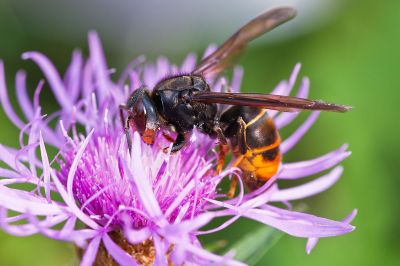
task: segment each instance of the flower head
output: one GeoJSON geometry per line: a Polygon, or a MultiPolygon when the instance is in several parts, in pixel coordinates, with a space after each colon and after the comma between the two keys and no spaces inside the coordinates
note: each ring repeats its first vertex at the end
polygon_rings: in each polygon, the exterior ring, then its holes
{"type": "MultiPolygon", "coordinates": [[[[21,236],[39,233],[54,239],[73,242],[82,249],[82,265],[90,265],[107,257],[122,265],[150,264],[161,265],[170,263],[180,266],[183,262],[197,264],[217,263],[231,265],[242,265],[229,254],[222,256],[211,253],[202,247],[197,237],[202,234],[209,234],[224,229],[241,217],[258,221],[297,237],[310,238],[307,247],[308,253],[315,245],[318,238],[345,234],[355,229],[349,223],[354,215],[342,222],[338,222],[291,210],[289,201],[305,198],[324,191],[338,180],[343,170],[338,165],[327,174],[301,185],[281,190],[276,181],[280,179],[297,179],[320,173],[335,166],[350,154],[345,146],[316,159],[293,163],[283,163],[277,175],[257,190],[245,194],[241,183],[240,193],[234,198],[228,200],[218,187],[223,178],[233,176],[240,178],[240,170],[229,166],[223,172],[216,174],[215,169],[218,158],[215,141],[198,132],[194,132],[188,145],[174,156],[164,150],[172,144],[161,134],[157,135],[155,143],[150,146],[142,142],[138,133],[132,135],[133,148],[130,153],[119,115],[119,105],[125,102],[132,91],[145,84],[151,88],[165,76],[188,72],[194,68],[196,60],[194,55],[189,55],[180,67],[170,64],[166,58],[159,58],[155,64],[145,64],[141,57],[130,63],[115,82],[111,77],[113,73],[107,66],[98,37],[93,31],[89,36],[90,56],[86,61],[78,50],[74,52],[71,63],[62,78],[48,58],[38,52],[26,52],[22,58],[33,60],[43,72],[46,81],[40,81],[35,91],[33,101],[29,99],[25,82],[26,74],[20,70],[16,77],[16,93],[25,119],[18,117],[9,101],[5,79],[3,62],[0,62],[0,99],[5,112],[13,123],[21,130],[20,147],[16,149],[0,144],[0,159],[4,164],[0,171],[0,226],[10,234],[21,236]],[[42,90],[44,82],[48,84],[60,108],[52,113],[43,115],[39,94],[48,93],[42,90]],[[200,229],[216,217],[229,217],[221,226],[205,231],[200,229]],[[274,201],[288,204],[288,210],[273,206],[274,201]],[[24,190],[13,188],[13,184],[27,184],[30,189],[24,190]],[[58,153],[50,158],[49,151],[55,149],[58,153]]],[[[319,113],[315,112],[280,146],[283,154],[293,148],[315,121],[319,113]]],[[[231,83],[224,78],[209,80],[213,91],[219,91],[225,86],[230,86],[233,91],[239,91],[242,69],[236,68],[231,83]]],[[[288,81],[282,81],[272,93],[288,96],[294,86],[300,68],[298,64],[288,81]]],[[[296,118],[297,113],[280,113],[268,111],[280,129],[296,118]]],[[[297,93],[297,97],[308,97],[309,79],[304,78],[297,93]]]]}

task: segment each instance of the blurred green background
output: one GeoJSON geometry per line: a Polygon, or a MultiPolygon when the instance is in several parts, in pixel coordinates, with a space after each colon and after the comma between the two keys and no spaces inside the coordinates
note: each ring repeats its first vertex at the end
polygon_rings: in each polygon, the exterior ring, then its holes
{"type": "MultiPolygon", "coordinates": [[[[346,114],[322,114],[313,128],[285,159],[289,161],[309,159],[339,147],[343,143],[349,143],[353,155],[344,162],[345,171],[341,180],[331,189],[306,201],[308,212],[334,219],[341,219],[354,208],[358,208],[359,213],[353,223],[358,228],[353,233],[343,236],[321,240],[310,256],[305,253],[305,240],[284,236],[264,257],[258,265],[400,265],[400,231],[398,223],[400,219],[399,196],[400,180],[398,172],[400,144],[400,123],[398,105],[400,98],[400,1],[353,0],[349,1],[338,1],[335,10],[319,25],[315,25],[309,30],[305,30],[291,38],[284,38],[277,42],[252,44],[241,60],[245,73],[242,90],[251,91],[274,87],[280,80],[287,78],[295,63],[302,62],[303,66],[301,73],[311,78],[311,98],[322,99],[355,106],[354,110],[346,114]]],[[[0,1],[0,58],[4,59],[10,88],[16,70],[23,67],[28,70],[31,77],[39,75],[38,70],[20,59],[20,53],[29,50],[40,50],[48,55],[62,72],[66,67],[73,47],[86,47],[86,35],[78,35],[77,41],[72,42],[59,37],[52,39],[49,33],[40,33],[40,27],[29,27],[30,19],[20,15],[25,13],[7,1],[0,1]]],[[[22,238],[13,237],[0,232],[0,265],[74,265],[74,249],[69,245],[37,236],[22,238]]],[[[95,25],[91,25],[102,37],[110,66],[119,69],[142,51],[133,46],[128,55],[95,25]]],[[[0,133],[0,142],[10,145],[17,145],[17,131],[0,111],[0,120],[3,129],[0,133]]],[[[203,46],[193,47],[189,46],[177,52],[149,51],[150,57],[157,54],[169,56],[175,63],[179,63],[187,52],[194,50],[201,53],[203,46]]],[[[256,225],[250,222],[241,221],[217,237],[228,238],[233,233],[248,231],[256,225]]],[[[112,22],[113,18],[105,14],[103,18],[112,22]]],[[[219,42],[233,30],[222,34],[219,42]]],[[[43,12],[51,12],[48,8],[43,7],[43,12]]],[[[291,131],[284,130],[283,137],[291,131]]],[[[71,19],[79,21],[79,16],[71,19]]],[[[230,12],[226,9],[219,12],[230,12]]]]}

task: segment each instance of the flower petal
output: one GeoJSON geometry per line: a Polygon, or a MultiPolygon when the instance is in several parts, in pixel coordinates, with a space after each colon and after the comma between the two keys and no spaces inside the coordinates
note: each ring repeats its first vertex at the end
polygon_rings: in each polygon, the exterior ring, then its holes
{"type": "Polygon", "coordinates": [[[20,106],[22,111],[26,118],[27,119],[32,119],[33,117],[34,111],[32,103],[29,99],[26,86],[26,72],[21,70],[17,72],[16,77],[16,93],[19,105],[20,106]]]}
{"type": "Polygon", "coordinates": [[[72,102],[66,91],[65,87],[61,78],[58,72],[54,66],[47,57],[40,53],[36,52],[25,52],[22,56],[23,60],[31,59],[40,67],[46,78],[49,83],[51,89],[52,89],[56,99],[65,110],[68,111],[72,110],[72,102]]]}
{"type": "MultiPolygon", "coordinates": [[[[297,63],[299,64],[296,64],[293,70],[289,79],[289,81],[284,81],[280,82],[276,88],[270,93],[272,94],[278,95],[282,95],[286,96],[289,95],[293,88],[293,87],[298,75],[301,68],[301,64],[297,63]]],[[[268,115],[272,117],[274,117],[277,113],[278,115],[278,111],[274,110],[267,110],[268,115]]]]}
{"type": "Polygon", "coordinates": [[[150,237],[151,233],[150,229],[146,227],[138,230],[132,229],[128,227],[125,227],[124,230],[124,234],[129,242],[133,244],[137,244],[141,243],[146,240],[150,237]]]}
{"type": "MultiPolygon", "coordinates": [[[[315,247],[318,242],[319,238],[309,238],[306,245],[306,253],[308,254],[312,253],[311,252],[315,247]]],[[[346,223],[350,223],[354,219],[357,214],[357,209],[354,209],[351,213],[342,220],[342,222],[346,223]]]]}
{"type": "Polygon", "coordinates": [[[287,153],[290,149],[292,149],[303,136],[309,129],[314,123],[318,117],[320,112],[316,111],[317,112],[312,112],[311,114],[303,124],[288,138],[284,141],[283,142],[280,147],[283,154],[287,153]]]}
{"type": "Polygon", "coordinates": [[[102,103],[112,87],[112,85],[109,79],[109,74],[108,69],[104,55],[102,46],[99,37],[97,33],[92,30],[89,34],[88,38],[91,64],[94,76],[96,80],[96,85],[97,90],[96,91],[99,98],[99,102],[102,103]]]}
{"type": "Polygon", "coordinates": [[[119,265],[126,266],[136,266],[138,265],[130,255],[129,255],[122,249],[106,234],[104,234],[102,238],[104,245],[108,252],[119,265]]]}
{"type": "Polygon", "coordinates": [[[51,201],[50,192],[50,166],[49,161],[47,156],[47,152],[45,150],[43,138],[41,132],[40,133],[40,149],[43,165],[43,170],[44,184],[44,188],[47,201],[49,202],[51,201]]]}
{"type": "MultiPolygon", "coordinates": [[[[12,222],[18,222],[27,218],[27,214],[19,215],[17,219],[12,219],[15,217],[7,217],[8,210],[6,208],[0,207],[0,227],[5,231],[10,234],[18,236],[29,236],[35,234],[37,234],[40,230],[38,227],[30,223],[26,224],[9,224],[12,222]]],[[[61,223],[69,217],[64,213],[59,215],[53,216],[45,222],[46,226],[53,226],[61,223]]]]}
{"type": "Polygon", "coordinates": [[[101,236],[96,236],[98,237],[93,238],[87,247],[82,258],[81,263],[80,261],[80,266],[91,266],[94,264],[99,247],[100,246],[101,236]]]}
{"type": "Polygon", "coordinates": [[[198,235],[202,235],[211,234],[222,230],[226,228],[232,224],[240,218],[241,218],[241,215],[235,215],[237,216],[233,216],[226,221],[220,225],[214,228],[207,230],[202,231],[198,231],[194,234],[198,235]]]}
{"type": "Polygon", "coordinates": [[[65,78],[65,82],[67,89],[68,94],[73,103],[76,101],[80,91],[80,86],[82,70],[83,61],[82,54],[80,50],[75,50],[72,54],[72,59],[70,64],[67,69],[65,78]]]}
{"type": "Polygon", "coordinates": [[[231,86],[232,92],[234,92],[236,93],[240,91],[241,84],[243,76],[244,71],[243,67],[238,66],[233,69],[233,70],[231,86]]]}
{"type": "Polygon", "coordinates": [[[292,188],[285,189],[279,190],[273,193],[270,199],[272,201],[285,201],[296,200],[306,198],[322,192],[330,187],[337,182],[341,175],[343,171],[343,167],[338,166],[329,173],[305,184],[299,185],[292,188]]]}
{"type": "Polygon", "coordinates": [[[292,163],[286,163],[282,165],[282,170],[279,174],[279,179],[295,179],[309,176],[326,170],[336,165],[349,156],[351,152],[346,151],[348,145],[344,145],[337,150],[311,160],[292,163]]]}
{"type": "MultiPolygon", "coordinates": [[[[301,112],[282,112],[274,119],[275,125],[276,125],[278,129],[280,129],[284,127],[293,121],[300,113],[301,112]]],[[[309,89],[309,85],[310,81],[306,76],[304,79],[303,77],[302,83],[297,94],[296,93],[296,97],[303,98],[307,98],[309,89]]]]}
{"type": "Polygon", "coordinates": [[[269,225],[294,236],[307,238],[314,237],[326,237],[335,236],[348,233],[354,230],[354,227],[346,223],[334,221],[327,219],[304,213],[285,210],[275,207],[266,205],[263,209],[253,209],[243,213],[243,216],[260,222],[269,225]]]}
{"type": "Polygon", "coordinates": [[[297,63],[294,68],[292,72],[290,77],[289,78],[288,86],[291,87],[293,87],[297,79],[299,73],[301,69],[301,64],[299,63],[297,63]]]}
{"type": "Polygon", "coordinates": [[[4,69],[3,61],[1,59],[0,62],[0,100],[2,107],[4,111],[8,117],[18,128],[22,129],[25,125],[18,116],[13,109],[8,96],[6,83],[4,69]]]}
{"type": "MultiPolygon", "coordinates": [[[[58,192],[63,199],[65,203],[69,206],[70,210],[71,211],[83,222],[92,228],[95,229],[99,228],[99,226],[85,214],[80,210],[76,204],[74,199],[73,194],[68,194],[64,187],[59,180],[53,169],[49,167],[47,167],[48,171],[50,171],[50,175],[52,178],[56,187],[57,187],[58,192]]],[[[47,153],[45,149],[43,140],[41,137],[40,141],[40,145],[43,158],[48,158],[47,153]]]]}
{"type": "Polygon", "coordinates": [[[147,176],[143,173],[146,168],[142,163],[140,155],[141,153],[141,142],[140,137],[136,131],[133,140],[133,152],[137,153],[138,156],[132,155],[132,163],[135,167],[132,169],[136,172],[131,173],[130,169],[127,165],[128,162],[122,161],[124,168],[124,172],[127,174],[130,181],[136,188],[137,194],[143,206],[151,218],[161,219],[157,222],[164,222],[163,215],[157,200],[155,196],[150,183],[147,176]]]}
{"type": "Polygon", "coordinates": [[[210,252],[200,247],[194,245],[190,243],[185,243],[186,248],[187,252],[191,253],[197,257],[207,261],[210,266],[212,264],[209,262],[216,263],[219,265],[240,266],[245,266],[246,264],[226,257],[217,255],[210,252]]]}
{"type": "Polygon", "coordinates": [[[93,221],[93,220],[80,210],[71,196],[69,195],[53,170],[54,169],[50,169],[50,174],[56,187],[57,187],[58,192],[63,199],[66,204],[69,208],[69,211],[79,218],[81,221],[90,227],[94,229],[98,229],[100,228],[98,224],[93,221]]]}
{"type": "MultiPolygon", "coordinates": [[[[73,231],[72,230],[70,234],[66,235],[61,234],[61,231],[57,229],[51,229],[54,225],[54,217],[47,216],[44,220],[40,220],[35,216],[27,212],[28,221],[37,228],[39,229],[39,233],[45,236],[53,239],[58,240],[73,242],[78,246],[83,246],[88,238],[93,238],[92,234],[93,230],[89,231],[89,233],[86,229],[86,233],[83,233],[82,230],[73,231]]],[[[66,219],[63,217],[69,217],[66,215],[63,216],[59,215],[63,218],[62,222],[66,219]]]]}
{"type": "Polygon", "coordinates": [[[209,45],[208,45],[203,54],[202,59],[206,58],[208,56],[215,51],[217,51],[215,50],[219,47],[215,44],[211,44],[209,45]]]}
{"type": "Polygon", "coordinates": [[[136,58],[127,65],[122,73],[119,78],[117,83],[119,88],[123,88],[126,83],[126,81],[130,76],[132,73],[136,74],[136,73],[133,69],[144,62],[145,61],[145,57],[144,56],[140,56],[136,58]]]}
{"type": "Polygon", "coordinates": [[[0,185],[0,205],[10,210],[22,213],[26,213],[28,212],[34,215],[56,215],[61,214],[65,212],[65,208],[53,202],[50,203],[42,198],[36,197],[31,194],[31,193],[17,189],[13,189],[2,185],[0,185]]]}
{"type": "Polygon", "coordinates": [[[8,169],[2,168],[0,166],[0,177],[3,178],[10,178],[12,179],[20,177],[20,175],[16,172],[8,169]]]}
{"type": "Polygon", "coordinates": [[[77,171],[77,167],[88,144],[94,132],[94,128],[88,135],[80,146],[69,170],[67,180],[67,190],[68,194],[71,198],[71,200],[74,200],[73,193],[73,183],[76,171],[77,171]]]}
{"type": "Polygon", "coordinates": [[[188,234],[197,230],[208,223],[213,219],[215,218],[215,214],[211,212],[207,212],[200,215],[190,220],[184,221],[178,224],[176,224],[168,225],[164,227],[159,229],[158,232],[166,237],[168,237],[168,235],[177,236],[178,236],[182,234],[188,234]]]}
{"type": "Polygon", "coordinates": [[[196,64],[197,58],[196,54],[192,53],[191,53],[187,55],[182,64],[180,69],[181,73],[190,73],[194,68],[196,64]]]}
{"type": "Polygon", "coordinates": [[[154,262],[154,266],[161,266],[168,265],[167,257],[168,247],[170,246],[169,243],[165,243],[167,242],[166,239],[162,239],[158,236],[157,235],[153,235],[154,246],[156,251],[156,254],[154,262]]]}
{"type": "MultiPolygon", "coordinates": [[[[174,200],[168,207],[168,208],[165,212],[165,217],[169,217],[171,213],[175,210],[175,208],[182,205],[183,204],[181,204],[184,198],[194,189],[196,180],[195,179],[191,179],[189,183],[185,185],[185,186],[182,190],[174,200]]],[[[209,172],[209,167],[204,167],[199,174],[199,176],[200,176],[204,175],[208,170],[209,172]]]]}

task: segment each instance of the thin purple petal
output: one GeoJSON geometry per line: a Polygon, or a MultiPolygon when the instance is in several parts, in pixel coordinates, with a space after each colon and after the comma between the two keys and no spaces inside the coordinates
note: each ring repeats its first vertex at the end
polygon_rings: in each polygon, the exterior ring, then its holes
{"type": "Polygon", "coordinates": [[[119,88],[123,88],[125,84],[127,79],[129,78],[132,73],[137,73],[134,71],[132,71],[135,67],[141,64],[145,61],[145,57],[143,56],[139,56],[139,57],[135,59],[127,65],[124,70],[120,76],[119,80],[118,78],[118,83],[117,83],[119,88]]]}
{"type": "MultiPolygon", "coordinates": [[[[7,217],[7,209],[2,207],[0,207],[0,227],[5,231],[10,234],[18,236],[27,236],[31,235],[36,234],[40,231],[38,227],[32,224],[24,224],[16,225],[10,224],[11,222],[18,221],[28,218],[26,214],[24,214],[20,218],[22,219],[15,219],[13,220],[9,217],[7,217]]],[[[52,219],[45,222],[47,226],[53,226],[61,223],[67,219],[69,217],[64,213],[59,215],[50,217],[52,219]]]]}
{"type": "Polygon", "coordinates": [[[98,34],[93,31],[89,33],[88,41],[89,45],[91,65],[93,68],[93,73],[96,79],[96,84],[99,101],[102,102],[104,101],[105,97],[110,90],[111,86],[108,69],[104,55],[102,46],[98,34]]]}
{"type": "Polygon", "coordinates": [[[347,145],[343,145],[342,147],[335,151],[331,152],[327,154],[311,160],[299,162],[291,163],[286,163],[282,165],[282,170],[279,174],[279,179],[296,179],[313,175],[314,174],[319,173],[328,169],[336,165],[342,161],[349,156],[351,152],[346,151],[347,145]]]}
{"type": "Polygon", "coordinates": [[[41,69],[49,83],[51,89],[52,89],[55,96],[57,100],[64,109],[68,111],[72,110],[72,102],[66,91],[66,89],[58,72],[54,66],[47,57],[40,53],[36,52],[27,52],[22,55],[22,58],[26,60],[29,59],[33,60],[41,69]]]}
{"type": "Polygon", "coordinates": [[[238,66],[239,67],[235,67],[233,71],[231,87],[232,91],[236,93],[240,91],[241,84],[244,72],[244,70],[242,67],[238,66]]]}
{"type": "MultiPolygon", "coordinates": [[[[148,213],[152,218],[157,218],[161,219],[162,213],[159,205],[155,197],[150,184],[147,177],[144,173],[134,172],[136,173],[131,173],[125,161],[123,161],[124,169],[132,183],[136,186],[137,190],[137,194],[141,202],[148,213]]],[[[141,169],[141,171],[145,171],[146,167],[142,164],[141,158],[132,157],[132,162],[136,167],[133,169],[141,169]]],[[[140,151],[141,149],[141,141],[139,136],[135,133],[133,140],[133,150],[140,151]]],[[[158,221],[162,223],[162,220],[158,221]]]]}
{"type": "MultiPolygon", "coordinates": [[[[312,253],[311,252],[315,247],[318,242],[319,238],[309,238],[306,245],[306,253],[308,254],[312,253]]],[[[356,216],[358,211],[356,210],[358,209],[354,209],[351,213],[342,220],[342,222],[346,223],[350,223],[356,216]]]]}
{"type": "Polygon", "coordinates": [[[90,227],[94,229],[98,229],[99,225],[96,223],[89,217],[79,209],[74,200],[70,197],[62,184],[52,169],[50,173],[54,183],[57,188],[58,192],[65,202],[69,208],[70,211],[76,216],[84,223],[90,227]]]}
{"type": "Polygon", "coordinates": [[[318,117],[320,112],[312,112],[310,116],[307,119],[290,137],[283,141],[283,142],[280,147],[283,154],[287,153],[287,152],[293,148],[304,135],[314,123],[318,117]]]}
{"type": "Polygon", "coordinates": [[[8,187],[0,185],[0,206],[4,207],[11,210],[22,213],[26,213],[28,212],[35,215],[56,215],[61,214],[65,212],[64,207],[60,206],[54,202],[48,203],[45,199],[34,196],[28,192],[17,189],[8,188],[8,187]]]}
{"type": "MultiPolygon", "coordinates": [[[[280,129],[291,123],[299,114],[301,112],[283,112],[278,115],[274,120],[275,124],[276,125],[278,129],[280,129]]],[[[303,78],[302,83],[297,94],[296,93],[296,97],[303,98],[307,98],[309,90],[309,86],[310,80],[307,77],[303,78]]]]}
{"type": "Polygon", "coordinates": [[[92,130],[88,135],[81,145],[78,151],[70,168],[67,179],[67,191],[71,198],[71,200],[75,200],[73,198],[73,183],[76,171],[77,171],[77,167],[88,144],[94,132],[94,130],[92,130]]]}
{"type": "Polygon", "coordinates": [[[91,241],[87,247],[80,263],[80,266],[91,266],[94,264],[96,257],[100,244],[102,238],[100,237],[102,236],[98,236],[91,240],[91,241]]]}
{"type": "Polygon", "coordinates": [[[180,70],[183,73],[190,73],[194,68],[196,63],[197,57],[194,53],[191,53],[187,55],[182,64],[180,70]]]}
{"type": "Polygon", "coordinates": [[[3,109],[6,114],[9,118],[18,128],[22,129],[25,125],[18,116],[15,112],[10,103],[9,100],[6,83],[4,69],[3,61],[1,59],[0,61],[0,101],[3,109]]]}
{"type": "Polygon", "coordinates": [[[133,244],[137,244],[141,243],[149,238],[151,234],[151,232],[149,228],[144,228],[137,230],[132,229],[128,227],[125,227],[124,232],[126,237],[129,242],[133,244]]]}
{"type": "Polygon", "coordinates": [[[20,177],[20,175],[16,172],[8,169],[2,168],[0,168],[0,176],[3,178],[9,178],[14,179],[20,177]]]}
{"type": "Polygon", "coordinates": [[[40,132],[40,151],[42,159],[43,165],[44,186],[45,194],[46,198],[48,202],[51,202],[50,191],[50,166],[46,151],[44,145],[42,134],[40,132]]]}
{"type": "Polygon", "coordinates": [[[69,94],[72,101],[72,102],[76,102],[78,95],[79,97],[82,70],[83,62],[82,54],[80,50],[75,50],[72,55],[72,59],[66,73],[65,81],[67,88],[68,94],[69,94]]]}
{"type": "Polygon", "coordinates": [[[104,245],[108,252],[113,258],[117,263],[123,266],[136,266],[138,265],[130,255],[129,255],[121,248],[106,234],[101,238],[104,244],[104,245]]]}
{"type": "Polygon", "coordinates": [[[253,209],[243,214],[243,216],[260,222],[269,225],[296,237],[303,237],[307,238],[314,237],[326,237],[335,236],[348,233],[354,230],[354,227],[346,223],[334,221],[304,213],[289,211],[270,206],[266,206],[262,209],[253,209]]]}
{"type": "Polygon", "coordinates": [[[26,86],[26,72],[21,70],[17,72],[16,77],[16,93],[19,105],[27,120],[28,119],[32,119],[34,114],[33,106],[31,101],[29,99],[26,86]]]}
{"type": "Polygon", "coordinates": [[[62,239],[63,238],[67,238],[67,236],[72,234],[74,231],[75,226],[77,221],[77,217],[73,216],[68,219],[63,227],[60,231],[59,233],[59,237],[62,239]]]}
{"type": "MultiPolygon", "coordinates": [[[[290,94],[293,88],[293,87],[298,75],[301,68],[301,64],[296,64],[293,70],[288,82],[284,81],[279,84],[271,93],[272,94],[278,95],[282,95],[286,96],[290,94]]],[[[274,110],[268,110],[268,115],[272,117],[276,117],[274,116],[279,113],[278,111],[274,110]]]]}
{"type": "Polygon", "coordinates": [[[272,201],[285,201],[296,200],[309,197],[317,194],[322,192],[326,190],[336,183],[340,177],[343,171],[343,167],[339,166],[334,168],[331,172],[325,175],[307,183],[291,188],[279,190],[273,193],[270,199],[272,201]]]}
{"type": "Polygon", "coordinates": [[[218,265],[240,266],[245,266],[246,264],[223,256],[219,256],[208,251],[202,248],[189,243],[185,243],[187,251],[202,259],[215,263],[218,265]]]}
{"type": "Polygon", "coordinates": [[[187,234],[195,231],[209,223],[211,220],[215,218],[215,214],[211,212],[209,212],[200,215],[191,220],[181,222],[181,223],[177,224],[169,225],[159,230],[160,233],[166,236],[170,235],[174,235],[187,234]]]}
{"type": "Polygon", "coordinates": [[[154,266],[161,266],[168,265],[167,257],[167,253],[168,247],[166,246],[165,239],[162,239],[156,235],[153,235],[154,246],[157,251],[156,254],[154,262],[154,266]]]}

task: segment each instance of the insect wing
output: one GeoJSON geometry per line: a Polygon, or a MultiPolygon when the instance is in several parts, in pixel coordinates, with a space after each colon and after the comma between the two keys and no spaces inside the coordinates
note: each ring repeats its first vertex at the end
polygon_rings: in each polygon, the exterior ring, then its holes
{"type": "Polygon", "coordinates": [[[227,67],[231,65],[244,49],[247,43],[261,35],[273,29],[283,23],[291,19],[296,15],[296,11],[292,8],[286,7],[282,7],[271,10],[264,13],[252,20],[237,31],[215,51],[200,62],[200,63],[192,73],[196,75],[212,75],[220,72],[227,67]]]}
{"type": "Polygon", "coordinates": [[[237,105],[257,107],[285,112],[297,112],[305,110],[314,110],[338,112],[345,112],[351,109],[351,107],[343,105],[339,105],[318,100],[312,100],[296,97],[255,93],[232,93],[210,92],[200,92],[192,95],[192,101],[196,102],[225,104],[232,105],[237,105]]]}

